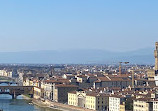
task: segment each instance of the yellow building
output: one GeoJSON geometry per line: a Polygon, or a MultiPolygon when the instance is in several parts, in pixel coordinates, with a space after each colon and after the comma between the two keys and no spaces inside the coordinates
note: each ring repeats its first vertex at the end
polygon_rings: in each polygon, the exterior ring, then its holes
{"type": "Polygon", "coordinates": [[[87,94],[85,91],[81,90],[79,91],[75,91],[68,93],[68,104],[71,105],[75,106],[84,107],[92,110],[96,110],[96,106],[98,106],[95,104],[99,104],[95,102],[99,99],[97,99],[97,94],[95,93],[87,94]]]}
{"type": "Polygon", "coordinates": [[[158,111],[158,100],[156,100],[148,98],[143,98],[139,99],[133,100],[133,111],[158,111]]]}
{"type": "Polygon", "coordinates": [[[138,100],[139,99],[133,101],[133,111],[149,111],[149,105],[146,101],[145,99],[140,99],[138,100]]]}
{"type": "Polygon", "coordinates": [[[72,91],[74,92],[68,93],[68,103],[69,105],[78,106],[77,99],[76,91],[72,91]]]}
{"type": "Polygon", "coordinates": [[[97,107],[96,103],[97,99],[95,95],[86,95],[86,106],[85,107],[89,109],[96,110],[96,105],[97,107]]]}
{"type": "Polygon", "coordinates": [[[36,99],[40,99],[41,97],[41,88],[37,87],[34,87],[34,98],[36,99]]]}
{"type": "MultiPolygon", "coordinates": [[[[90,92],[82,91],[76,91],[68,93],[68,104],[71,105],[75,106],[84,107],[88,109],[100,111],[108,111],[106,110],[113,111],[120,111],[120,103],[120,98],[115,96],[111,96],[107,94],[90,92]]],[[[121,109],[123,109],[126,107],[122,108],[124,107],[122,105],[121,109]]],[[[121,111],[125,111],[126,110],[121,110],[121,111]]]]}
{"type": "Polygon", "coordinates": [[[120,104],[120,111],[125,111],[125,103],[123,101],[123,104],[120,104]]]}

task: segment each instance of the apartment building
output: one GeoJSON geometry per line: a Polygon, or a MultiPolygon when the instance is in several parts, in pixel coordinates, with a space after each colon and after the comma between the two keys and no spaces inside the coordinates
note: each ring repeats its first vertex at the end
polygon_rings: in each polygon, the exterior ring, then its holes
{"type": "Polygon", "coordinates": [[[158,100],[154,99],[146,98],[141,98],[133,100],[133,111],[158,111],[158,100]]]}
{"type": "Polygon", "coordinates": [[[40,99],[42,96],[42,92],[41,88],[37,87],[34,87],[34,98],[36,99],[40,99]]]}
{"type": "Polygon", "coordinates": [[[74,91],[78,89],[78,86],[73,85],[59,84],[57,86],[56,84],[54,88],[53,86],[53,101],[64,103],[68,102],[68,92],[74,91]]]}
{"type": "Polygon", "coordinates": [[[120,111],[120,97],[116,96],[117,95],[112,95],[101,93],[93,92],[89,92],[81,90],[80,91],[76,91],[70,92],[68,94],[68,104],[70,105],[82,107],[93,110],[102,111],[120,111]]]}
{"type": "Polygon", "coordinates": [[[116,87],[125,88],[129,86],[131,86],[131,80],[129,78],[125,77],[124,78],[120,77],[112,77],[106,76],[104,77],[98,77],[98,80],[94,82],[93,86],[94,88],[101,87],[110,87],[108,88],[116,87]]]}

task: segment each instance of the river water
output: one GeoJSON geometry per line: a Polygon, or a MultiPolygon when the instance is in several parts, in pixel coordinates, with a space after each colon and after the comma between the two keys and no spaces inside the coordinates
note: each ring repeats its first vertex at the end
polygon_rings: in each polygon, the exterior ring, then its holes
{"type": "MultiPolygon", "coordinates": [[[[53,109],[47,108],[43,108],[32,104],[31,101],[32,100],[27,100],[23,98],[24,97],[20,95],[16,97],[18,98],[16,99],[12,99],[12,96],[7,94],[0,94],[0,109],[3,109],[3,111],[58,111],[53,109]]],[[[7,86],[7,84],[3,84],[5,83],[1,84],[0,85],[1,86],[7,86]]]]}

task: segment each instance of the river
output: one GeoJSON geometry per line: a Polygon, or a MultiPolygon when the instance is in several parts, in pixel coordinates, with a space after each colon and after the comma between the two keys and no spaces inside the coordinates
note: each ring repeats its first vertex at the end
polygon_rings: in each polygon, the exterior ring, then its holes
{"type": "MultiPolygon", "coordinates": [[[[31,101],[32,100],[28,100],[24,99],[24,97],[20,95],[16,98],[18,99],[12,99],[11,95],[5,94],[0,94],[0,109],[3,109],[3,111],[56,111],[58,110],[47,108],[43,108],[32,104],[31,101]]],[[[5,83],[1,84],[0,85],[1,86],[5,86],[8,84],[3,84],[5,83]]]]}

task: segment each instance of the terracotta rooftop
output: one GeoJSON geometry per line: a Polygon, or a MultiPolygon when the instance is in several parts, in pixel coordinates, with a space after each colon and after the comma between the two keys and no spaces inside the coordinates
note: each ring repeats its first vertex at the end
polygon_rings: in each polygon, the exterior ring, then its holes
{"type": "Polygon", "coordinates": [[[54,86],[59,87],[77,87],[79,86],[72,85],[60,84],[54,86]]]}
{"type": "Polygon", "coordinates": [[[113,77],[106,76],[104,77],[98,77],[98,80],[103,81],[132,81],[128,78],[113,77]]]}

